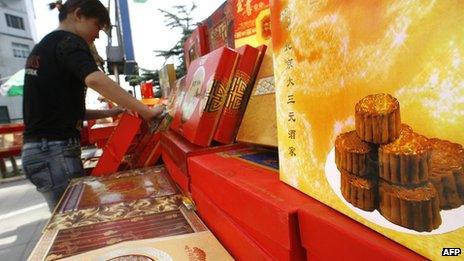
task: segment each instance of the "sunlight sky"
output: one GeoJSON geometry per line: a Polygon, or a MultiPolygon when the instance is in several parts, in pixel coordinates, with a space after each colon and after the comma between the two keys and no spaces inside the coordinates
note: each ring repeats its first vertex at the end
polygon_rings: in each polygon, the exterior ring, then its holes
{"type": "MultiPolygon", "coordinates": [[[[148,69],[160,69],[164,62],[164,58],[155,57],[153,50],[167,50],[177,42],[180,37],[180,31],[173,31],[166,27],[165,28],[164,17],[157,9],[171,10],[172,6],[181,4],[190,6],[193,1],[183,0],[171,0],[167,1],[155,0],[149,0],[145,3],[134,3],[133,0],[127,0],[129,4],[129,9],[135,58],[136,61],[140,67],[148,69]]],[[[58,26],[58,11],[54,10],[50,11],[47,4],[52,0],[33,0],[35,13],[37,37],[39,41],[40,39],[58,26]]],[[[194,0],[197,8],[193,13],[195,21],[200,21],[206,18],[226,0],[194,0]]],[[[107,44],[107,40],[106,35],[102,32],[99,39],[97,39],[95,43],[99,52],[102,57],[106,58],[105,48],[107,44]]],[[[99,0],[106,6],[108,5],[108,0],[99,0]]],[[[113,0],[111,5],[114,6],[113,0]]]]}

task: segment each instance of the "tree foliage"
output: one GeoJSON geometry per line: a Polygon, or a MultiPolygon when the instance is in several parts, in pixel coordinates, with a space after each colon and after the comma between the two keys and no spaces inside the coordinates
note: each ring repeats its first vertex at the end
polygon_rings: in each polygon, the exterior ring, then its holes
{"type": "Polygon", "coordinates": [[[150,70],[142,68],[140,68],[139,73],[141,75],[126,75],[125,80],[130,83],[128,84],[131,86],[136,86],[145,81],[153,80],[153,84],[154,86],[159,85],[159,77],[158,70],[150,70]]]}
{"type": "Polygon", "coordinates": [[[185,61],[183,47],[184,43],[192,33],[197,23],[193,21],[191,14],[197,7],[193,2],[190,7],[183,5],[177,5],[173,6],[174,11],[172,12],[161,9],[157,9],[162,13],[165,18],[165,25],[171,29],[181,29],[181,37],[177,43],[174,46],[168,50],[155,50],[156,56],[163,57],[167,60],[171,57],[177,57],[180,65],[176,67],[176,73],[178,78],[186,74],[185,61]]]}

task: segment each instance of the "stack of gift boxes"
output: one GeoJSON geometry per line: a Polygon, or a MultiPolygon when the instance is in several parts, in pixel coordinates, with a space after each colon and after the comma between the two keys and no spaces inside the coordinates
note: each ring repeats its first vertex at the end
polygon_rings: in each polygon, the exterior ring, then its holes
{"type": "MultiPolygon", "coordinates": [[[[270,44],[270,35],[263,32],[269,22],[269,4],[265,1],[251,1],[256,10],[253,15],[247,16],[245,11],[239,7],[244,1],[228,1],[229,7],[222,5],[216,12],[228,13],[223,9],[232,8],[235,20],[239,15],[242,20],[228,21],[229,15],[220,16],[224,26],[213,29],[232,27],[226,25],[233,24],[234,32],[223,32],[223,39],[217,40],[215,36],[220,35],[210,29],[211,21],[202,23],[186,42],[184,50],[186,56],[198,58],[188,60],[188,71],[174,98],[173,119],[169,130],[161,134],[162,158],[168,172],[184,192],[194,200],[199,215],[229,252],[237,259],[282,260],[300,260],[318,258],[340,258],[349,253],[354,257],[417,258],[416,254],[378,234],[281,182],[278,173],[277,132],[275,118],[275,100],[271,50],[266,45],[270,44]],[[331,251],[332,242],[336,242],[343,251],[331,251]],[[228,39],[230,35],[235,35],[236,50],[228,39]],[[259,29],[256,21],[262,21],[259,29]],[[237,35],[238,30],[244,31],[237,35]],[[198,53],[191,52],[198,49],[198,53]]],[[[214,20],[220,17],[213,14],[214,20]]]]}
{"type": "MultiPolygon", "coordinates": [[[[188,70],[185,76],[175,80],[172,65],[162,69],[163,93],[167,102],[168,114],[161,124],[162,132],[153,132],[134,119],[126,116],[129,126],[116,128],[110,141],[125,143],[125,151],[112,150],[111,156],[116,158],[109,169],[96,169],[112,175],[110,179],[100,178],[104,186],[96,186],[95,180],[83,180],[71,184],[48,227],[46,237],[56,239],[55,245],[45,255],[71,255],[60,248],[73,233],[87,234],[96,229],[95,224],[59,226],[78,222],[76,214],[85,216],[97,207],[106,214],[109,206],[126,215],[110,227],[119,226],[123,227],[134,218],[127,203],[142,207],[157,203],[138,213],[141,224],[155,224],[155,219],[174,220],[172,226],[180,229],[179,234],[196,234],[207,229],[194,227],[202,222],[191,217],[185,221],[186,211],[181,205],[181,193],[193,199],[198,215],[232,257],[241,260],[289,260],[353,258],[420,259],[419,255],[397,243],[289,186],[279,180],[279,156],[277,152],[276,101],[273,72],[272,48],[270,44],[270,8],[267,0],[228,0],[207,19],[200,24],[184,44],[184,56],[188,70]],[[120,174],[113,176],[130,145],[134,153],[125,166],[133,169],[154,165],[160,154],[164,163],[165,173],[176,185],[157,177],[157,191],[169,183],[176,192],[169,202],[158,202],[167,195],[154,195],[136,189],[131,181],[139,178],[120,174]],[[106,190],[126,191],[125,202],[110,201],[116,198],[106,190]],[[130,128],[132,137],[122,130],[130,128]],[[138,135],[138,142],[130,142],[138,135]]],[[[384,138],[383,132],[365,133],[360,130],[339,135],[336,142],[336,163],[341,173],[341,192],[348,202],[366,211],[379,210],[386,217],[401,226],[402,219],[392,212],[385,199],[388,189],[379,196],[379,187],[392,186],[393,181],[384,170],[381,159],[387,151],[379,157],[377,145],[366,137],[384,138]],[[362,154],[348,152],[347,145],[360,147],[362,154]],[[360,135],[368,142],[361,142],[360,135]],[[381,179],[389,182],[378,184],[381,179]]],[[[92,249],[71,248],[76,250],[72,255],[88,254],[101,255],[102,249],[113,250],[113,243],[119,243],[108,237],[109,244],[100,246],[97,241],[92,249]]],[[[156,237],[151,229],[140,229],[135,232],[137,240],[156,237]]],[[[431,227],[420,224],[420,231],[434,229],[440,223],[432,218],[431,227]]],[[[409,189],[411,183],[395,185],[395,189],[409,189]]],[[[117,236],[120,242],[136,240],[133,238],[123,239],[123,232],[117,236]]],[[[431,211],[438,202],[438,195],[431,199],[431,211]]],[[[98,214],[102,222],[110,221],[98,214]]],[[[41,243],[50,246],[50,240],[41,243]]],[[[38,248],[35,253],[44,256],[38,248]]],[[[150,174],[140,174],[148,179],[150,174]]],[[[145,241],[136,241],[143,245],[145,241]]]]}

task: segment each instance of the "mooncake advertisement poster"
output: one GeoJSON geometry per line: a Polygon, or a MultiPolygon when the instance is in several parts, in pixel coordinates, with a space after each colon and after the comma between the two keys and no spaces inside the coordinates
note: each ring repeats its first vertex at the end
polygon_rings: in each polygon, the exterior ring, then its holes
{"type": "Polygon", "coordinates": [[[280,167],[281,180],[428,258],[441,258],[443,247],[464,247],[464,117],[464,1],[339,1],[273,0],[271,5],[272,39],[273,43],[280,167]]]}

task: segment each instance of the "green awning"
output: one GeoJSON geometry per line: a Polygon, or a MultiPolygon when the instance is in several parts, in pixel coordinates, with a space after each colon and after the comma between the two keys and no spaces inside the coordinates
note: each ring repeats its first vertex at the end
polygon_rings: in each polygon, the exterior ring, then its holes
{"type": "Polygon", "coordinates": [[[0,94],[3,96],[22,96],[23,94],[23,90],[24,80],[25,70],[21,69],[9,78],[5,83],[0,86],[0,94]]]}

